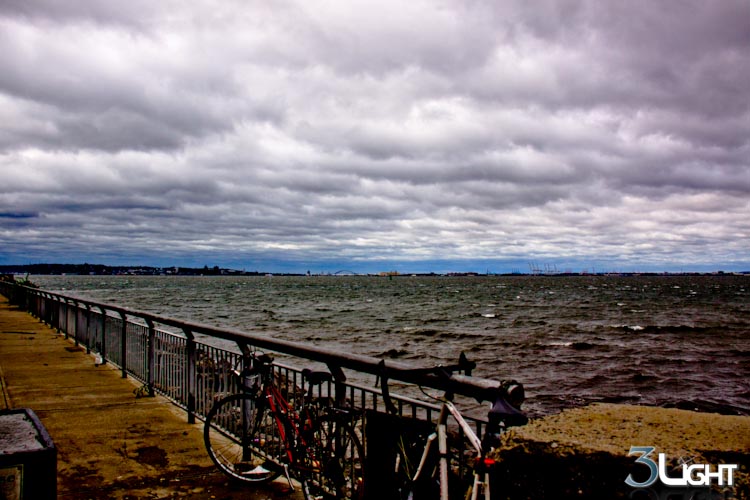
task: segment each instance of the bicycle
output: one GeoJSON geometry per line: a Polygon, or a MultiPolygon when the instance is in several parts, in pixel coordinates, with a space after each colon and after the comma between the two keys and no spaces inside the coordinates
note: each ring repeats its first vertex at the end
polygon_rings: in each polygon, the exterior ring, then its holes
{"type": "MultiPolygon", "coordinates": [[[[451,489],[449,474],[454,471],[449,456],[449,444],[448,417],[452,415],[475,454],[472,466],[472,480],[464,496],[466,500],[491,499],[490,472],[496,462],[488,455],[500,443],[500,435],[506,428],[527,424],[528,418],[519,409],[525,398],[523,386],[515,381],[504,381],[486,395],[486,399],[492,402],[484,436],[480,439],[452,402],[452,395],[447,393],[440,399],[440,413],[432,433],[425,438],[423,432],[413,432],[409,435],[401,434],[396,438],[395,455],[392,466],[396,481],[397,496],[401,500],[418,500],[439,498],[445,500],[457,497],[461,493],[455,488],[451,489]]],[[[450,378],[454,372],[463,371],[469,376],[475,365],[462,355],[457,365],[414,370],[450,378]]],[[[385,377],[381,382],[381,387],[387,407],[392,406],[385,377]]]]}
{"type": "Polygon", "coordinates": [[[292,478],[300,481],[305,500],[315,500],[327,498],[346,499],[362,499],[364,489],[363,448],[355,427],[356,412],[342,404],[331,404],[328,398],[313,398],[313,389],[333,379],[330,372],[303,370],[302,402],[297,409],[285,398],[273,368],[273,358],[265,353],[245,355],[244,369],[234,371],[240,379],[241,392],[224,397],[215,403],[206,417],[204,428],[204,441],[210,457],[217,467],[231,478],[250,483],[266,483],[284,474],[291,490],[295,489],[292,478]]]}

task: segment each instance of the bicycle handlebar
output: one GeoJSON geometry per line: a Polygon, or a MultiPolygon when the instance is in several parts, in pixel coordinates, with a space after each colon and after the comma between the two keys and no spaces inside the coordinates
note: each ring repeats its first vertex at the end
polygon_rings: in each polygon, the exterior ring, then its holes
{"type": "MultiPolygon", "coordinates": [[[[479,401],[490,401],[492,405],[489,415],[489,431],[497,432],[502,424],[507,427],[527,424],[528,419],[520,408],[525,399],[525,392],[522,384],[513,380],[499,382],[486,379],[484,386],[473,395],[479,401]]],[[[453,392],[450,385],[460,385],[471,378],[471,372],[476,367],[476,363],[468,360],[464,353],[461,353],[458,363],[450,365],[438,365],[433,367],[402,369],[397,370],[402,380],[406,374],[417,379],[432,378],[438,378],[447,389],[446,393],[451,399],[453,392]]],[[[248,353],[251,362],[245,367],[246,373],[259,373],[269,369],[273,361],[273,357],[268,354],[248,353]]],[[[380,364],[380,372],[379,376],[384,403],[389,413],[395,413],[395,407],[390,397],[388,385],[389,371],[393,370],[382,360],[380,364]]]]}
{"type": "Polygon", "coordinates": [[[267,372],[270,368],[274,359],[271,355],[264,353],[256,354],[258,353],[246,353],[241,360],[242,361],[240,367],[235,369],[234,372],[237,376],[245,376],[259,373],[261,374],[267,372]]]}
{"type": "Polygon", "coordinates": [[[471,376],[472,370],[476,367],[476,363],[468,360],[463,351],[460,355],[458,363],[453,365],[437,365],[433,367],[423,368],[414,368],[409,370],[410,373],[415,374],[433,374],[442,377],[450,378],[455,372],[463,372],[464,375],[471,376]]]}
{"type": "MultiPolygon", "coordinates": [[[[522,384],[514,380],[508,380],[503,382],[487,381],[486,387],[474,395],[478,401],[490,401],[492,405],[489,415],[489,421],[488,432],[498,433],[501,425],[507,427],[523,425],[528,422],[528,418],[520,409],[525,397],[525,392],[522,384]]],[[[453,394],[450,389],[451,383],[461,384],[465,378],[469,378],[472,370],[476,367],[476,363],[469,361],[462,352],[458,363],[454,365],[442,365],[426,368],[417,368],[398,372],[402,375],[407,374],[439,377],[447,388],[446,393],[447,399],[451,399],[453,394]],[[464,371],[464,375],[453,373],[464,371]]],[[[395,413],[395,407],[390,397],[388,386],[388,369],[383,361],[381,364],[381,372],[380,376],[381,390],[386,408],[391,413],[395,413]]]]}

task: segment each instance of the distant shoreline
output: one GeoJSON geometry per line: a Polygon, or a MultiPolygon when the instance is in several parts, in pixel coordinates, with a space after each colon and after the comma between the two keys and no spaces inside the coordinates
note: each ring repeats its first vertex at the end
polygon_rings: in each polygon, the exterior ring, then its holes
{"type": "Polygon", "coordinates": [[[505,273],[482,273],[469,271],[440,273],[432,272],[413,272],[387,271],[376,273],[359,273],[352,271],[345,271],[318,273],[297,273],[262,271],[250,271],[206,266],[197,268],[177,266],[166,267],[144,266],[112,266],[97,264],[26,264],[22,265],[0,265],[0,274],[61,275],[101,275],[105,276],[116,275],[169,276],[352,276],[375,277],[412,277],[416,276],[427,277],[469,277],[502,276],[506,277],[521,276],[568,277],[587,276],[750,276],[750,271],[733,272],[729,271],[699,272],[548,272],[543,271],[526,273],[517,272],[505,273]]]}

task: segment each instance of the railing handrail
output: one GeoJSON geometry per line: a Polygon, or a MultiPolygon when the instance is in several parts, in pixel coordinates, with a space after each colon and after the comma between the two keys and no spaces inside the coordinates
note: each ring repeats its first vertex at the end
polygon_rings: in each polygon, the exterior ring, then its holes
{"type": "Polygon", "coordinates": [[[57,293],[13,283],[5,284],[22,288],[28,293],[56,298],[61,301],[72,301],[90,307],[112,311],[120,315],[140,318],[149,323],[156,323],[177,328],[188,334],[197,333],[237,343],[239,346],[250,345],[289,355],[308,359],[326,364],[333,372],[345,368],[389,379],[470,397],[480,401],[494,401],[499,397],[503,397],[504,382],[485,378],[455,374],[450,377],[442,377],[435,373],[428,373],[410,364],[363,355],[337,351],[276,338],[269,334],[259,335],[232,328],[223,328],[179,319],[69,295],[57,293]]]}

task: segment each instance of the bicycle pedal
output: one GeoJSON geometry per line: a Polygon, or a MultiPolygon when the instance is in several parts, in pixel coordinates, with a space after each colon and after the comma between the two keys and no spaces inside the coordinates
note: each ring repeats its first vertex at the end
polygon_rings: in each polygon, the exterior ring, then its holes
{"type": "Polygon", "coordinates": [[[324,497],[321,495],[313,495],[310,491],[309,483],[306,479],[302,484],[303,493],[305,500],[324,500],[324,497]]]}
{"type": "Polygon", "coordinates": [[[261,465],[257,465],[254,469],[242,472],[241,475],[250,477],[254,475],[258,475],[259,476],[268,474],[272,472],[261,465]]]}
{"type": "Polygon", "coordinates": [[[287,464],[285,464],[284,467],[284,473],[288,483],[291,491],[295,491],[295,490],[289,470],[289,468],[287,464]]]}

